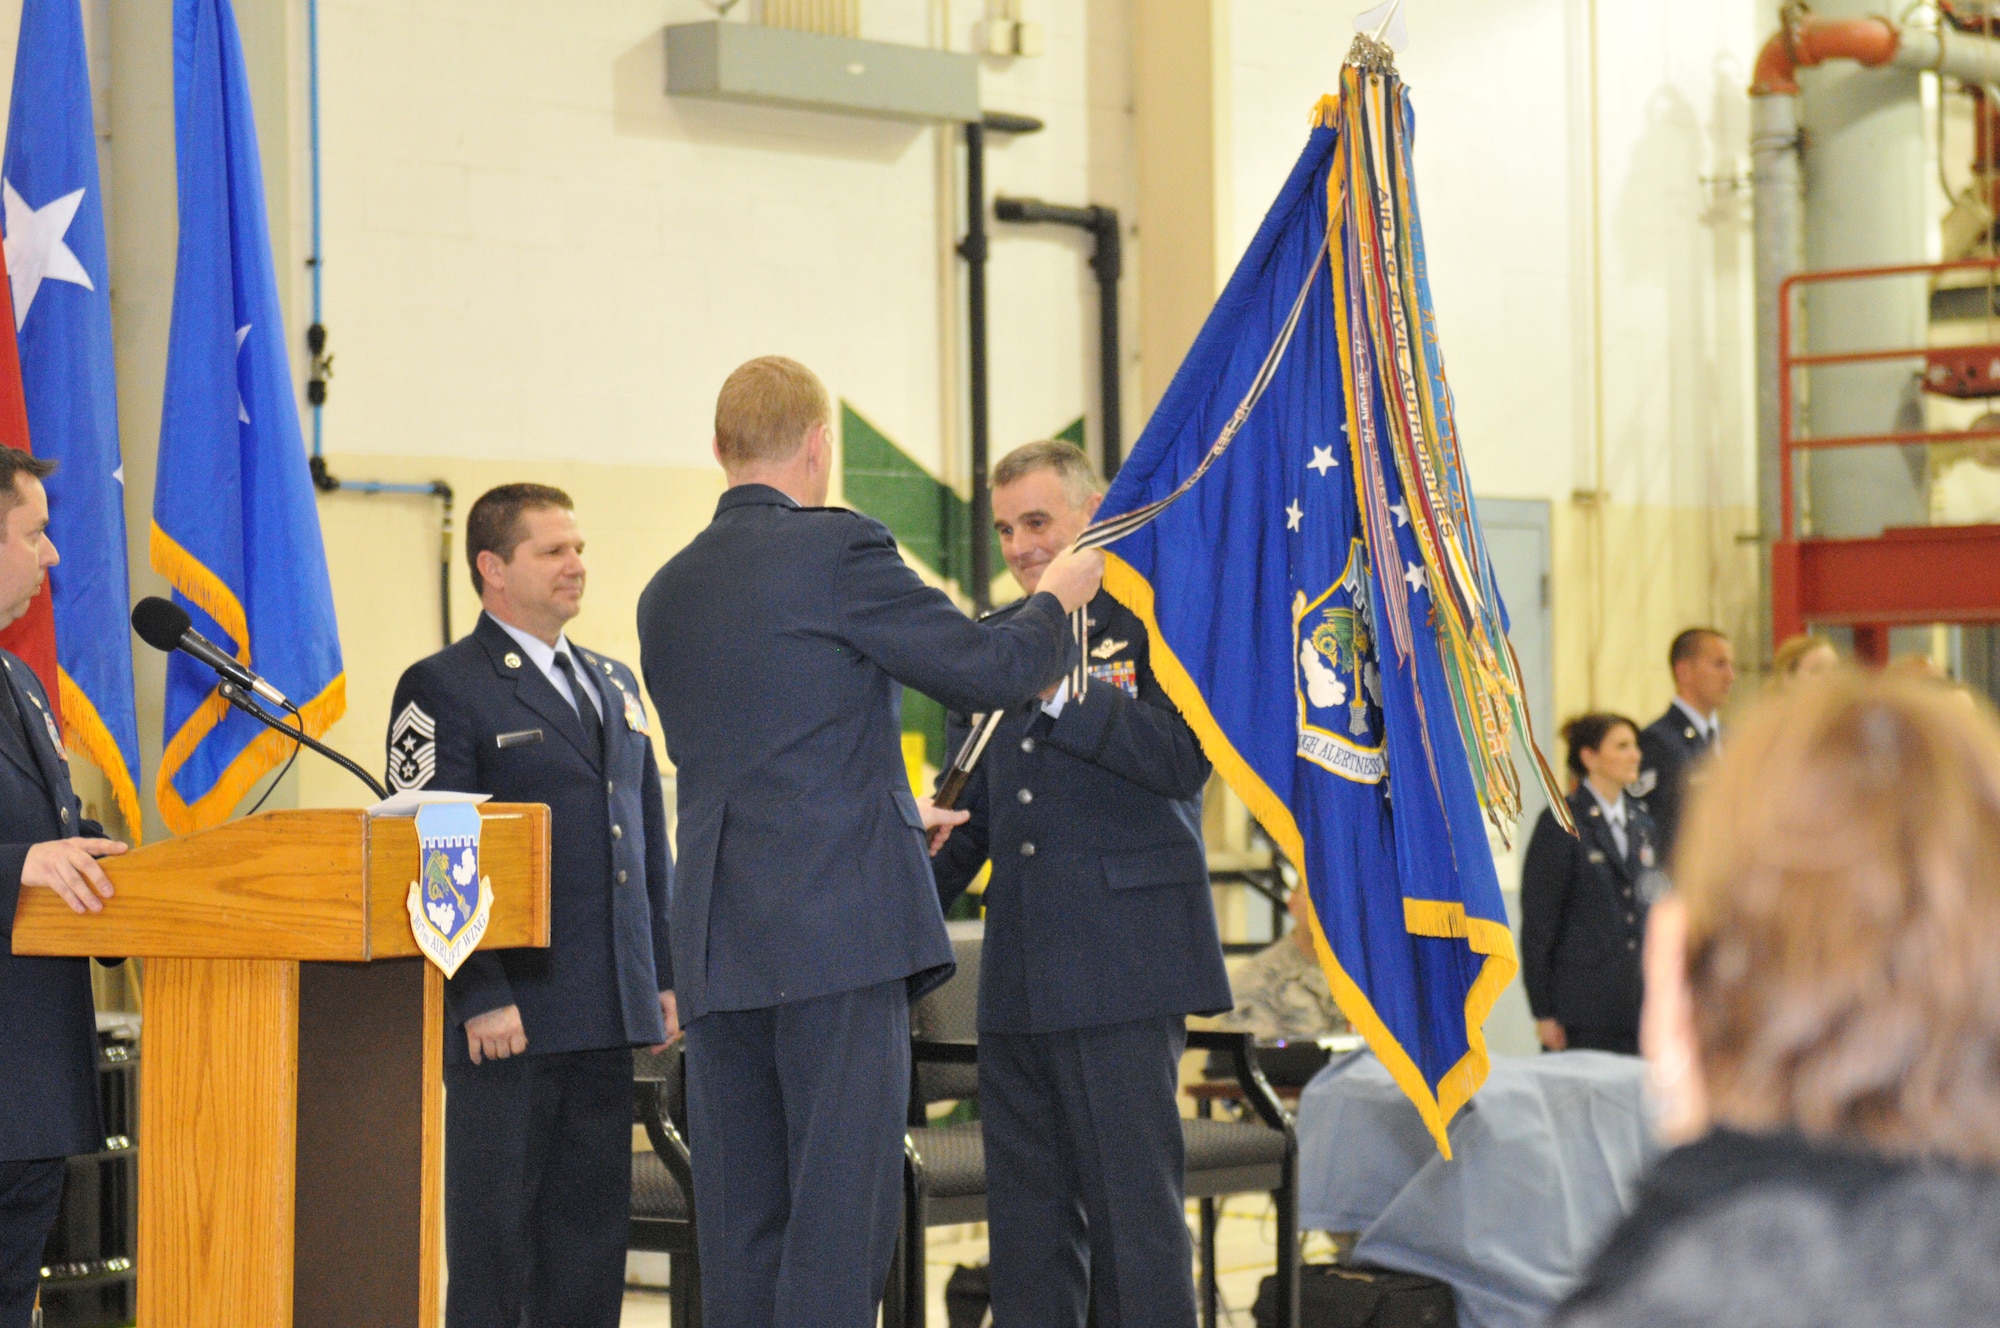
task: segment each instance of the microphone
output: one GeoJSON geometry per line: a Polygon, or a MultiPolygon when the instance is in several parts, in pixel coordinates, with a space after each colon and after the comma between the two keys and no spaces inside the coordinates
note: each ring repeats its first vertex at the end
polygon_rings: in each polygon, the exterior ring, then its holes
{"type": "Polygon", "coordinates": [[[191,627],[191,616],[180,606],[165,598],[149,596],[134,607],[131,616],[132,626],[139,636],[155,649],[169,653],[179,650],[202,662],[224,678],[282,707],[292,708],[288,699],[278,690],[191,627]]]}

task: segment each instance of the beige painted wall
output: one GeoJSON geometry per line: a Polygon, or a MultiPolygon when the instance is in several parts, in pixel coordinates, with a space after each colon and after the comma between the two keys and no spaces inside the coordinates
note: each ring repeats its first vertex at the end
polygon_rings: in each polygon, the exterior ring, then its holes
{"type": "MultiPolygon", "coordinates": [[[[723,485],[717,468],[613,465],[571,460],[531,462],[443,457],[336,454],[329,457],[333,471],[396,481],[425,482],[443,478],[455,490],[460,525],[473,497],[496,484],[524,480],[557,484],[574,498],[589,570],[583,611],[568,630],[573,640],[639,667],[635,603],[652,573],[707,523],[723,485]]],[[[439,648],[439,503],[427,497],[338,493],[322,499],[320,508],[348,672],[348,712],[326,739],[374,771],[385,765],[384,743],[394,689],[406,665],[439,648]]],[[[323,762],[300,763],[300,806],[351,806],[362,793],[347,774],[323,762]]],[[[453,637],[469,633],[479,612],[466,569],[463,541],[455,536],[452,553],[453,637]]]]}

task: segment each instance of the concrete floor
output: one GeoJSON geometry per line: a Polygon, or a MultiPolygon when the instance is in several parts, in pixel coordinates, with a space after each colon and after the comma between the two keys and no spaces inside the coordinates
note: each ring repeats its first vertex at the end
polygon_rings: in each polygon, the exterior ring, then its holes
{"type": "MultiPolygon", "coordinates": [[[[1251,1328],[1250,1308],[1262,1278],[1273,1270],[1275,1259],[1275,1221],[1268,1196],[1246,1194],[1226,1201],[1218,1233],[1218,1261],[1223,1311],[1221,1322],[1234,1328],[1251,1328]]],[[[986,1241],[984,1224],[932,1229],[928,1245],[927,1280],[930,1306],[928,1328],[945,1328],[944,1285],[956,1265],[985,1263],[986,1241]]],[[[664,1291],[636,1290],[627,1294],[621,1328],[668,1328],[672,1321],[664,1291]]],[[[1187,1211],[1191,1237],[1198,1231],[1198,1212],[1192,1203],[1187,1211]]],[[[635,1266],[633,1274],[653,1281],[651,1266],[635,1266]]]]}

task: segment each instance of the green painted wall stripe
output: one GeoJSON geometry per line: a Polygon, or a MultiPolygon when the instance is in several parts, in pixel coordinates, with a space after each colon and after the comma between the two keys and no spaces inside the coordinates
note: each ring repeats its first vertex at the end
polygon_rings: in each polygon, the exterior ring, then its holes
{"type": "MultiPolygon", "coordinates": [[[[842,490],[846,504],[883,522],[906,552],[943,579],[962,586],[970,567],[970,503],[948,484],[942,483],[844,400],[840,403],[842,490]]],[[[925,734],[927,759],[934,767],[945,765],[945,709],[929,697],[906,691],[902,700],[903,730],[925,734]]],[[[1084,420],[1081,416],[1055,437],[1084,446],[1084,420]]],[[[1006,572],[997,537],[990,532],[990,566],[997,576],[1006,572]]]]}

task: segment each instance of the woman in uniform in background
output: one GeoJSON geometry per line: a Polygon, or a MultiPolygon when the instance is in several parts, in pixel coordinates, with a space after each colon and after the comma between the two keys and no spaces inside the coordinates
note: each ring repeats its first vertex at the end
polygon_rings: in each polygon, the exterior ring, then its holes
{"type": "Polygon", "coordinates": [[[1573,720],[1564,727],[1568,768],[1578,784],[1566,800],[1579,833],[1574,838],[1562,829],[1551,810],[1543,811],[1528,845],[1521,887],[1523,974],[1539,1040],[1546,1051],[1597,1050],[1636,1055],[1641,994],[1641,951],[1648,905],[1659,890],[1658,831],[1643,802],[1624,791],[1638,774],[1641,757],[1636,723],[1620,714],[1589,714],[1573,720]]]}

